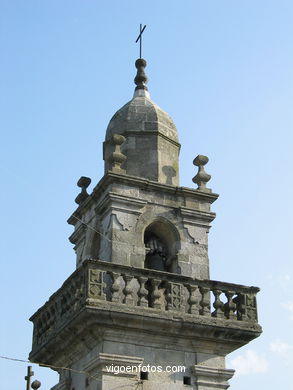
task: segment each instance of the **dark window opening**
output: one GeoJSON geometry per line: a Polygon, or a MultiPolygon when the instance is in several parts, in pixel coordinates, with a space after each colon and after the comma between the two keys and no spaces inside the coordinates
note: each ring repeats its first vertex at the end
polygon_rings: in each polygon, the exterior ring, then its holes
{"type": "Polygon", "coordinates": [[[148,380],[148,372],[141,371],[140,374],[140,379],[143,380],[148,380]]]}
{"type": "Polygon", "coordinates": [[[183,378],[183,384],[186,385],[191,385],[191,377],[185,376],[183,378]]]}

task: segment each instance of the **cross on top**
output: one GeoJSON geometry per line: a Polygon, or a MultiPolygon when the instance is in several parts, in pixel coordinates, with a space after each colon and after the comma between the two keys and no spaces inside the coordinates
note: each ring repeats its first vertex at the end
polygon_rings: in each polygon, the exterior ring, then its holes
{"type": "Polygon", "coordinates": [[[142,24],[140,24],[140,31],[139,35],[136,40],[135,42],[137,43],[139,40],[140,44],[140,58],[142,58],[142,34],[144,31],[146,27],[146,26],[145,24],[143,28],[142,29],[142,24]]]}

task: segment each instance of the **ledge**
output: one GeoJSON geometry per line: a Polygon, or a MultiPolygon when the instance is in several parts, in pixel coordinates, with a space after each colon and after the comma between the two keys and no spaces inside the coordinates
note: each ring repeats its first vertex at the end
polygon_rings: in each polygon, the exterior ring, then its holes
{"type": "Polygon", "coordinates": [[[131,332],[146,332],[165,337],[187,340],[208,340],[212,342],[216,340],[230,351],[235,349],[260,335],[261,329],[257,322],[256,294],[259,288],[209,280],[200,280],[176,274],[146,269],[142,269],[96,260],[86,260],[64,283],[30,319],[34,324],[33,347],[31,357],[49,356],[48,351],[56,349],[61,341],[67,343],[75,339],[77,334],[81,332],[84,338],[88,329],[115,330],[120,334],[122,329],[125,334],[131,332]]]}
{"type": "MultiPolygon", "coordinates": [[[[77,222],[74,216],[80,216],[87,208],[91,207],[93,201],[98,197],[102,196],[110,184],[126,184],[129,186],[137,187],[147,191],[158,191],[162,194],[166,193],[171,194],[176,196],[189,197],[193,198],[194,200],[206,202],[210,204],[214,202],[219,196],[219,195],[215,193],[202,191],[185,187],[180,187],[167,184],[164,184],[150,180],[124,174],[120,174],[109,172],[102,177],[102,178],[84,202],[80,204],[78,208],[73,213],[69,218],[67,222],[73,225],[77,222]]],[[[213,213],[209,213],[213,216],[213,220],[216,214],[213,213]]]]}

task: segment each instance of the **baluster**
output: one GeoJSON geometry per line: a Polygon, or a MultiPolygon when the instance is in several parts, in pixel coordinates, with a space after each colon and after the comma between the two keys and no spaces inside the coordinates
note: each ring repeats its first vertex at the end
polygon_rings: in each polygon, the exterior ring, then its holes
{"type": "Polygon", "coordinates": [[[166,306],[166,310],[173,310],[172,294],[172,283],[165,281],[164,286],[165,286],[165,290],[166,306]]]}
{"type": "Polygon", "coordinates": [[[162,304],[160,300],[161,296],[161,294],[159,290],[159,286],[161,282],[161,280],[157,279],[151,279],[150,282],[151,282],[152,290],[151,294],[152,300],[152,306],[153,308],[161,310],[162,308],[162,304]]]}
{"type": "Polygon", "coordinates": [[[213,306],[215,310],[212,314],[213,317],[222,318],[224,318],[224,303],[221,301],[220,296],[222,292],[221,290],[216,289],[212,290],[213,294],[214,294],[215,300],[213,304],[213,306]]]}
{"type": "Polygon", "coordinates": [[[236,297],[233,298],[233,301],[236,305],[236,312],[237,320],[245,320],[247,319],[247,315],[245,301],[245,295],[238,293],[236,297]]]}
{"type": "Polygon", "coordinates": [[[198,286],[190,285],[186,285],[186,287],[189,293],[188,304],[189,304],[189,308],[188,312],[191,314],[195,314],[196,315],[200,314],[200,302],[201,298],[200,297],[200,293],[198,289],[198,286]]]}
{"type": "Polygon", "coordinates": [[[49,329],[50,325],[50,314],[48,309],[47,308],[46,315],[46,333],[49,329]]]}
{"type": "Polygon", "coordinates": [[[77,306],[80,307],[81,307],[81,304],[85,296],[85,282],[83,277],[81,277],[78,289],[77,306]]]}
{"type": "Polygon", "coordinates": [[[202,298],[200,304],[201,308],[200,311],[200,315],[205,315],[203,316],[210,315],[210,289],[205,287],[199,287],[199,289],[202,295],[202,298]]]}
{"type": "Polygon", "coordinates": [[[54,307],[55,305],[55,315],[54,324],[54,328],[57,328],[61,318],[60,307],[60,297],[56,299],[55,303],[54,307]]]}
{"type": "Polygon", "coordinates": [[[124,274],[122,275],[125,282],[125,286],[123,290],[124,294],[125,294],[124,303],[128,305],[134,305],[134,299],[132,293],[133,293],[133,289],[131,285],[131,282],[133,278],[133,276],[124,274]]]}
{"type": "Polygon", "coordinates": [[[68,316],[70,313],[71,307],[71,303],[72,297],[69,289],[67,289],[66,293],[67,297],[66,304],[66,311],[67,311],[66,315],[68,316]]]}
{"type": "Polygon", "coordinates": [[[63,293],[60,299],[60,311],[62,317],[65,313],[65,301],[66,299],[64,294],[63,293]]]}
{"type": "Polygon", "coordinates": [[[74,281],[73,282],[74,293],[72,297],[73,298],[72,303],[72,308],[74,312],[76,310],[78,306],[79,294],[79,285],[78,280],[74,281]]]}
{"type": "Polygon", "coordinates": [[[148,290],[146,289],[145,285],[149,278],[141,276],[137,278],[140,285],[139,289],[137,293],[139,297],[138,304],[140,306],[144,307],[148,307],[149,305],[148,299],[147,298],[148,294],[148,290]]]}
{"type": "Polygon", "coordinates": [[[56,306],[58,315],[57,314],[57,319],[56,319],[58,324],[62,322],[63,318],[63,299],[62,295],[59,295],[57,298],[56,302],[56,306]]]}
{"type": "Polygon", "coordinates": [[[112,272],[111,270],[110,275],[112,279],[111,292],[112,293],[111,297],[111,301],[117,303],[121,303],[120,284],[118,280],[121,275],[119,274],[121,273],[112,272]]]}
{"type": "Polygon", "coordinates": [[[236,292],[230,291],[224,291],[226,298],[227,296],[227,301],[224,305],[224,309],[225,317],[228,319],[236,319],[236,315],[235,312],[236,308],[236,304],[234,303],[232,298],[235,293],[236,292]]]}
{"type": "Polygon", "coordinates": [[[50,312],[49,323],[49,328],[52,329],[53,325],[54,327],[55,319],[55,310],[53,305],[50,309],[49,314],[50,312]]]}

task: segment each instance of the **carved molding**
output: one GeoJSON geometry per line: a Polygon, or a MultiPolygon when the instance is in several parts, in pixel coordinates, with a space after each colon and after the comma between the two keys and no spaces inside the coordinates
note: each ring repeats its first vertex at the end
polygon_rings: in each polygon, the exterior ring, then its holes
{"type": "Polygon", "coordinates": [[[76,229],[71,235],[69,238],[69,241],[73,244],[78,244],[78,242],[82,240],[85,234],[86,229],[86,225],[84,224],[80,224],[76,229]]]}
{"type": "Polygon", "coordinates": [[[200,226],[210,227],[209,223],[213,221],[217,215],[213,212],[203,211],[194,210],[184,207],[179,207],[179,208],[183,221],[191,225],[200,226]]]}
{"type": "Polygon", "coordinates": [[[110,210],[120,211],[125,213],[132,214],[140,215],[142,211],[141,210],[147,203],[147,201],[139,199],[129,196],[117,194],[118,193],[108,192],[101,202],[96,206],[95,211],[101,215],[103,215],[106,211],[106,214],[110,210]]]}
{"type": "MultiPolygon", "coordinates": [[[[114,375],[114,373],[110,371],[105,367],[117,366],[121,367],[122,366],[126,367],[127,366],[138,366],[143,364],[144,360],[143,358],[131,356],[104,353],[100,353],[96,356],[89,362],[84,366],[84,370],[90,373],[91,375],[100,373],[110,375],[114,375]]],[[[137,377],[139,371],[138,369],[136,373],[134,369],[133,372],[125,372],[119,373],[120,374],[115,376],[137,377]]]]}
{"type": "Polygon", "coordinates": [[[193,374],[195,377],[195,382],[198,390],[204,390],[208,387],[210,389],[228,389],[230,386],[228,380],[232,378],[234,374],[235,370],[218,368],[213,368],[200,365],[196,365],[192,367],[193,374]]]}

